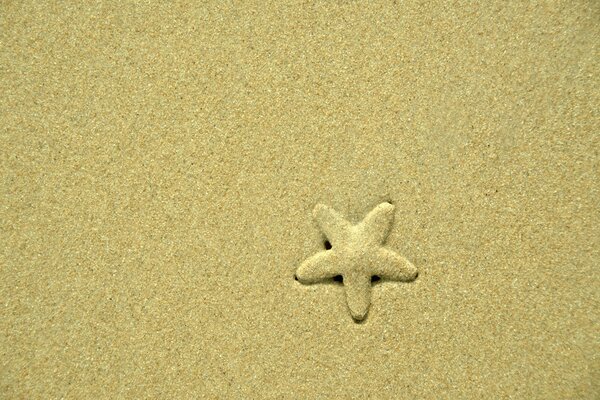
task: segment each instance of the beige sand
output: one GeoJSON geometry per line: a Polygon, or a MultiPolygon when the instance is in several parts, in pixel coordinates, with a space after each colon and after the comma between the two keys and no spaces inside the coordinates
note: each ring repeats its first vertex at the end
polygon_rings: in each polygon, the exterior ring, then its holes
{"type": "Polygon", "coordinates": [[[578,0],[539,2],[418,3],[414,2],[261,2],[159,5],[155,2],[108,3],[5,1],[0,5],[1,206],[0,211],[0,397],[8,399],[358,398],[401,399],[591,399],[600,397],[598,193],[600,2],[578,0]],[[421,273],[415,282],[380,282],[373,286],[369,317],[360,325],[351,321],[342,284],[301,285],[292,278],[299,265],[324,247],[322,235],[310,214],[317,203],[328,204],[355,223],[386,199],[397,207],[387,246],[413,263],[421,273]]]}

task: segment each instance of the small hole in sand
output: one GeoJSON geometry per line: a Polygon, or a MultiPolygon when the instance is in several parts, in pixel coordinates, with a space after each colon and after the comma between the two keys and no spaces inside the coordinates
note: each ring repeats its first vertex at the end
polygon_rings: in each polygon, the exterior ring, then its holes
{"type": "Polygon", "coordinates": [[[324,248],[327,250],[331,249],[332,247],[331,243],[327,240],[325,240],[324,243],[324,248]]]}
{"type": "Polygon", "coordinates": [[[337,282],[343,283],[343,276],[341,275],[337,275],[333,277],[333,279],[336,283],[337,282]]]}
{"type": "Polygon", "coordinates": [[[298,279],[297,275],[294,274],[294,280],[297,281],[298,281],[298,279]]]}
{"type": "Polygon", "coordinates": [[[377,275],[373,275],[371,278],[371,282],[376,282],[380,281],[381,278],[377,275]]]}

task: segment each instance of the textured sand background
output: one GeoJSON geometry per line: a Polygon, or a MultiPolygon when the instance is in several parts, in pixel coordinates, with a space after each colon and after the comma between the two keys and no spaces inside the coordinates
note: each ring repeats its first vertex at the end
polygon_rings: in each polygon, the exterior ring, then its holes
{"type": "Polygon", "coordinates": [[[600,393],[598,175],[600,87],[599,82],[600,2],[572,1],[431,4],[427,2],[261,2],[160,5],[156,2],[77,2],[3,1],[0,6],[0,149],[1,154],[0,223],[0,397],[8,399],[227,398],[434,398],[597,399],[600,393]],[[377,283],[368,320],[358,325],[351,320],[340,283],[306,286],[292,280],[299,263],[323,248],[322,237],[310,214],[316,203],[328,204],[356,222],[383,200],[393,200],[397,215],[387,245],[413,262],[421,273],[414,283],[377,283]]]}

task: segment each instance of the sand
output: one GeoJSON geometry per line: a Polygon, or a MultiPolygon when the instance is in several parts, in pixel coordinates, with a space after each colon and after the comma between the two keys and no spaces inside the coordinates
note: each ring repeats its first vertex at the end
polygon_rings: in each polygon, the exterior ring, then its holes
{"type": "Polygon", "coordinates": [[[387,399],[597,399],[600,395],[598,171],[600,88],[599,70],[600,2],[582,0],[537,2],[226,2],[196,3],[3,1],[0,8],[0,397],[4,399],[368,398],[387,399]],[[311,213],[317,203],[332,207],[354,224],[385,200],[395,204],[395,218],[385,245],[418,267],[419,275],[413,282],[374,282],[368,316],[361,324],[351,319],[342,282],[304,285],[293,277],[303,261],[323,250],[323,236],[311,213]]]}

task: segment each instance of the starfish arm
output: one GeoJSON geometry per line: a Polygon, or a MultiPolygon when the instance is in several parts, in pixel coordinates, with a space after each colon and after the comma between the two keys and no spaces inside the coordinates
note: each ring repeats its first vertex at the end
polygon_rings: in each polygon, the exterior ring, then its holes
{"type": "Polygon", "coordinates": [[[350,273],[343,276],[345,292],[346,292],[347,304],[353,319],[360,321],[366,317],[370,306],[371,296],[371,277],[367,274],[362,273],[350,273]]]}
{"type": "Polygon", "coordinates": [[[391,204],[386,202],[380,204],[367,214],[363,221],[359,225],[364,233],[365,235],[365,239],[370,241],[374,244],[383,244],[387,237],[394,219],[394,206],[391,204]]]}
{"type": "Polygon", "coordinates": [[[378,249],[375,259],[373,260],[372,273],[384,279],[395,281],[411,281],[415,279],[418,273],[417,268],[405,258],[388,249],[382,247],[378,249]]]}
{"type": "Polygon", "coordinates": [[[343,240],[350,228],[350,223],[343,218],[340,214],[330,207],[318,203],[313,210],[313,215],[321,230],[330,241],[334,244],[343,240]]]}
{"type": "Polygon", "coordinates": [[[340,273],[337,268],[337,264],[335,261],[335,257],[332,251],[321,251],[303,262],[298,268],[296,272],[296,278],[302,283],[313,283],[332,278],[340,273]]]}

